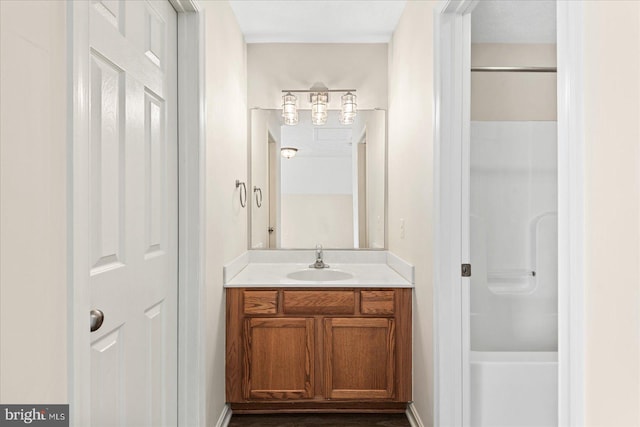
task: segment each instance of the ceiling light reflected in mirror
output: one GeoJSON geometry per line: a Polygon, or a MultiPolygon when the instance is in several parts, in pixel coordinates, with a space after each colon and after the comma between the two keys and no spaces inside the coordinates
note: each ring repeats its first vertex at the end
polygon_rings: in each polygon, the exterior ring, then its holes
{"type": "Polygon", "coordinates": [[[281,150],[281,156],[287,159],[290,159],[296,156],[298,149],[294,147],[282,147],[281,150]]]}

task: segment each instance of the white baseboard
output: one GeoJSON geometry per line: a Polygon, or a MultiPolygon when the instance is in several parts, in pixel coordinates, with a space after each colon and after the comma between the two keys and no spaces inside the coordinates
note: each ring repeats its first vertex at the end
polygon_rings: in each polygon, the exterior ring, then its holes
{"type": "Polygon", "coordinates": [[[216,427],[226,427],[229,425],[231,418],[232,414],[232,410],[228,404],[226,404],[223,409],[220,415],[216,424],[216,427]]]}
{"type": "Polygon", "coordinates": [[[412,401],[407,405],[406,415],[409,422],[412,427],[424,427],[424,425],[412,401]]]}

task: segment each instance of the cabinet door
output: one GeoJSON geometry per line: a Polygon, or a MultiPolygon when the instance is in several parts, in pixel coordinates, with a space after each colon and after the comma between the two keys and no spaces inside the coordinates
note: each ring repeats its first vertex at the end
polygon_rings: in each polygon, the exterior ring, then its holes
{"type": "Polygon", "coordinates": [[[393,319],[381,318],[329,318],[324,320],[325,386],[325,397],[332,399],[388,399],[394,396],[395,361],[395,327],[393,319]]]}
{"type": "Polygon", "coordinates": [[[244,340],[245,369],[243,375],[243,390],[244,398],[248,400],[257,399],[275,400],[292,399],[304,399],[313,397],[314,375],[314,320],[310,318],[251,318],[244,321],[244,340]]]}

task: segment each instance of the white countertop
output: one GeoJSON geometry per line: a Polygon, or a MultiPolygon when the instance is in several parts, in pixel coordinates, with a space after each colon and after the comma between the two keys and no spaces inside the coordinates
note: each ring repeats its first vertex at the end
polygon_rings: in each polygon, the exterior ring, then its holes
{"type": "Polygon", "coordinates": [[[414,287],[411,283],[386,264],[330,264],[330,270],[346,271],[355,277],[346,280],[328,281],[311,281],[290,279],[286,275],[296,271],[309,269],[309,264],[291,263],[250,263],[228,282],[224,287],[350,287],[361,287],[400,288],[414,287]]]}
{"type": "Polygon", "coordinates": [[[325,251],[325,262],[330,265],[329,271],[340,271],[349,273],[354,276],[348,279],[334,280],[296,280],[287,276],[295,271],[312,270],[308,267],[314,259],[314,251],[310,250],[300,251],[277,251],[251,250],[224,266],[224,287],[335,287],[400,288],[414,288],[414,267],[387,251],[325,251]]]}

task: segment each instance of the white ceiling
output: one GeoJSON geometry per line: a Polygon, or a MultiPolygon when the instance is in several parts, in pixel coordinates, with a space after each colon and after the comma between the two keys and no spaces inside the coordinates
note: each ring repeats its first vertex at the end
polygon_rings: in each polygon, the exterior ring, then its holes
{"type": "Polygon", "coordinates": [[[387,43],[396,27],[405,5],[406,0],[231,0],[230,3],[247,43],[387,43]]]}
{"type": "Polygon", "coordinates": [[[556,43],[556,0],[481,0],[471,14],[471,38],[473,43],[556,43]]]}

